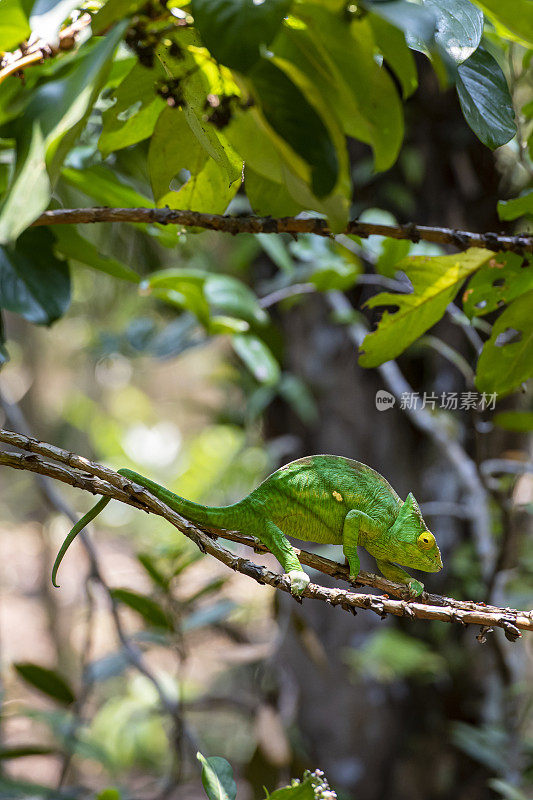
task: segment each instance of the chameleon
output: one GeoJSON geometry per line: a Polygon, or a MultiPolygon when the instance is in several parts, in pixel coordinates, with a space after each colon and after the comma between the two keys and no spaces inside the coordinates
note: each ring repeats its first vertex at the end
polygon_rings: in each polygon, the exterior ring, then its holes
{"type": "MultiPolygon", "coordinates": [[[[350,580],[355,580],[360,570],[357,546],[363,546],[376,560],[378,568],[386,578],[406,585],[410,596],[417,597],[423,592],[424,586],[398,565],[406,566],[427,572],[438,572],[443,567],[440,551],[435,538],[424,522],[417,502],[410,492],[404,502],[382,475],[364,463],[336,455],[313,455],[292,461],[275,471],[243,499],[231,505],[220,507],[205,506],[185,499],[151,480],[129,469],[118,469],[119,474],[147,489],[160,500],[185,518],[208,530],[235,530],[257,537],[278,560],[290,581],[291,592],[297,596],[303,593],[310,580],[300,563],[297,552],[286,536],[309,542],[341,544],[349,567],[350,580]]],[[[52,572],[52,582],[55,587],[58,568],[73,539],[107,504],[111,498],[103,497],[72,528],[59,550],[52,572]]]]}

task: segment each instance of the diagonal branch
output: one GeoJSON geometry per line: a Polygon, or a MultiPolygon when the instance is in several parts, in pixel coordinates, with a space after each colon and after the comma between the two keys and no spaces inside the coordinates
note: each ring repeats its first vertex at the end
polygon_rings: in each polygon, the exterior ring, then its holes
{"type": "MultiPolygon", "coordinates": [[[[45,211],[33,222],[32,226],[45,226],[63,224],[122,222],[171,224],[187,227],[194,227],[234,234],[242,233],[288,233],[293,234],[310,233],[322,236],[333,236],[325,219],[314,217],[286,217],[280,218],[249,216],[229,216],[166,208],[120,208],[97,207],[93,208],[63,209],[45,211]]],[[[422,240],[442,244],[452,245],[461,250],[471,247],[480,247],[495,251],[512,251],[520,254],[533,253],[533,236],[525,233],[512,236],[490,232],[478,233],[439,227],[420,226],[413,223],[402,225],[387,225],[351,220],[343,233],[365,238],[371,235],[378,235],[417,242],[422,240]]]]}
{"type": "MultiPolygon", "coordinates": [[[[231,569],[284,592],[290,593],[290,586],[286,578],[229,551],[216,541],[216,537],[221,536],[266,552],[267,548],[254,538],[235,532],[202,530],[172,510],[148,491],[110,469],[57,447],[17,433],[0,429],[0,441],[29,452],[29,455],[0,452],[0,465],[37,472],[97,494],[102,494],[162,516],[195,543],[201,551],[211,555],[231,569]],[[60,467],[44,460],[42,455],[54,458],[64,465],[60,467]]],[[[382,617],[388,613],[403,617],[480,625],[485,629],[491,627],[502,627],[508,639],[515,640],[520,636],[520,630],[533,630],[533,611],[517,611],[425,593],[417,600],[392,599],[389,594],[403,595],[405,587],[363,572],[357,581],[387,591],[380,596],[309,584],[302,597],[321,600],[355,614],[358,608],[370,609],[382,617]]],[[[303,563],[335,578],[346,577],[345,567],[319,556],[301,550],[300,556],[303,563]]]]}

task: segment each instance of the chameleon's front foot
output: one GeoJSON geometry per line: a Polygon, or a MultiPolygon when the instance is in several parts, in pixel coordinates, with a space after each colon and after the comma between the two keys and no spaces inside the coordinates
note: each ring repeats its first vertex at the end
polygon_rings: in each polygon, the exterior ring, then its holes
{"type": "Polygon", "coordinates": [[[304,592],[310,581],[310,577],[304,572],[300,570],[290,570],[287,574],[290,580],[291,593],[296,596],[300,596],[304,592]]]}
{"type": "Polygon", "coordinates": [[[421,595],[424,590],[424,584],[420,582],[415,579],[412,579],[408,582],[407,586],[409,593],[410,597],[417,597],[421,595]]]}

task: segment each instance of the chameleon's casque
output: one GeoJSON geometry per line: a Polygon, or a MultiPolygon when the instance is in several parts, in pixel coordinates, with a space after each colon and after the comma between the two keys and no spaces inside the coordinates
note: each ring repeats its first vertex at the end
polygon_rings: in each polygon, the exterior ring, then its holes
{"type": "MultiPolygon", "coordinates": [[[[233,505],[221,507],[209,507],[186,500],[139,474],[127,469],[119,470],[120,474],[147,489],[174,510],[198,525],[215,530],[236,530],[258,537],[276,557],[290,578],[292,593],[301,594],[309,581],[287,536],[311,542],[341,544],[350,568],[350,576],[355,579],[360,569],[357,547],[361,545],[376,558],[379,569],[386,577],[406,584],[414,597],[423,592],[423,586],[398,565],[408,566],[428,572],[436,572],[442,568],[441,555],[434,536],[427,528],[412,493],[404,503],[384,477],[363,463],[342,457],[329,455],[314,455],[294,461],[282,467],[268,477],[246,497],[233,505]]],[[[58,567],[66,550],[79,531],[102,510],[110,498],[102,498],[73,528],[60,549],[53,571],[54,585],[58,567]]]]}

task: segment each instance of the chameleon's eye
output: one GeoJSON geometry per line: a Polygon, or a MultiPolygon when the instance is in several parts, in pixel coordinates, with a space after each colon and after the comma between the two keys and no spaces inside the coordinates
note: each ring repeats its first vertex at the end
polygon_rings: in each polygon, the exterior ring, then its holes
{"type": "Polygon", "coordinates": [[[434,546],[435,542],[435,538],[434,538],[433,534],[428,531],[423,531],[419,536],[417,540],[418,544],[421,549],[429,549],[434,546]]]}

